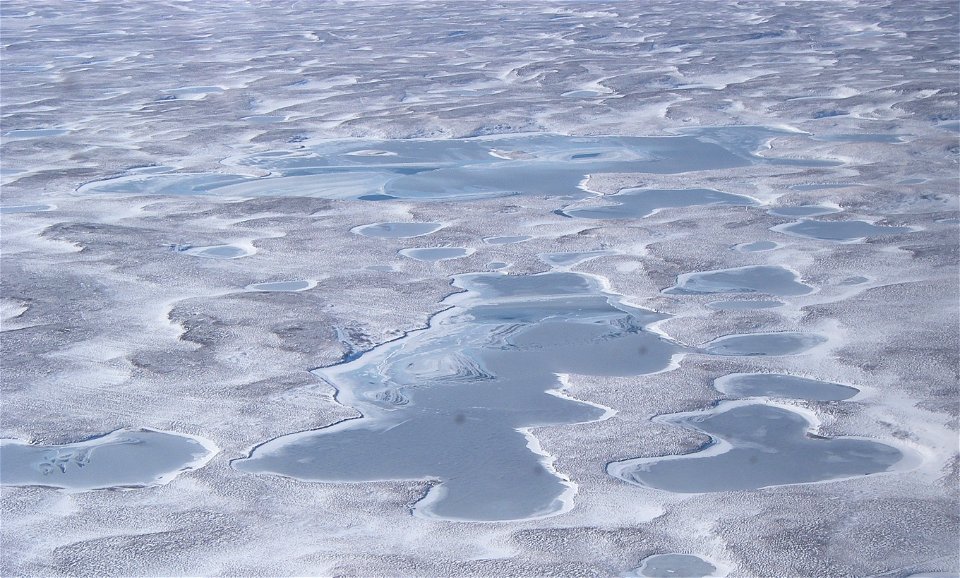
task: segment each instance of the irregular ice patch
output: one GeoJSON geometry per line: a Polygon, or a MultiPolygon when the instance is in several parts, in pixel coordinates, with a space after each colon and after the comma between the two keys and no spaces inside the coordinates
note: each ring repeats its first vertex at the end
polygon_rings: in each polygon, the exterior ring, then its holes
{"type": "Polygon", "coordinates": [[[715,565],[697,556],[686,554],[669,553],[650,556],[644,559],[641,566],[628,574],[627,576],[639,578],[712,578],[721,575],[715,565]]]}
{"type": "Polygon", "coordinates": [[[906,233],[914,231],[911,227],[897,226],[878,226],[866,221],[831,221],[809,220],[804,219],[795,222],[774,226],[771,230],[789,235],[813,239],[842,242],[854,242],[873,237],[906,233]]]}
{"type": "Polygon", "coordinates": [[[76,491],[146,487],[166,484],[181,473],[203,467],[219,450],[213,443],[199,437],[150,429],[118,430],[106,435],[81,442],[59,445],[35,445],[16,440],[0,440],[0,484],[16,486],[44,486],[76,491]]]}
{"type": "Polygon", "coordinates": [[[682,274],[678,276],[676,285],[664,290],[664,294],[703,294],[726,293],[762,293],[777,296],[791,296],[804,295],[813,291],[813,287],[800,282],[796,273],[782,266],[761,265],[682,274]]]}
{"type": "Polygon", "coordinates": [[[796,206],[778,207],[768,210],[768,213],[775,216],[792,217],[803,217],[816,216],[836,213],[841,210],[835,207],[816,205],[803,205],[801,206],[796,206]]]}
{"type": "Polygon", "coordinates": [[[739,244],[734,247],[738,251],[750,253],[755,252],[763,252],[775,249],[781,245],[773,241],[761,240],[752,242],[739,244]]]}
{"type": "Polygon", "coordinates": [[[735,311],[743,311],[764,309],[775,308],[784,305],[784,303],[776,300],[727,300],[723,301],[716,301],[707,303],[707,307],[718,310],[735,311]]]}
{"type": "Polygon", "coordinates": [[[815,334],[796,332],[765,332],[767,333],[736,334],[723,336],[709,342],[703,346],[704,352],[714,355],[729,356],[775,356],[800,354],[826,342],[828,338],[815,334]]]}
{"type": "Polygon", "coordinates": [[[346,363],[314,371],[337,389],[337,400],[360,411],[363,416],[322,429],[283,436],[255,447],[248,458],[233,462],[236,469],[322,482],[355,482],[385,480],[432,480],[438,482],[413,509],[418,516],[464,520],[513,520],[553,515],[571,509],[576,486],[552,468],[552,459],[541,450],[530,428],[600,420],[612,414],[607,408],[575,400],[561,393],[565,383],[558,374],[639,375],[669,370],[685,349],[646,328],[666,316],[625,304],[592,276],[555,272],[526,276],[480,273],[457,276],[453,283],[466,291],[447,297],[448,308],[433,318],[428,328],[373,349],[346,363]]]}
{"type": "Polygon", "coordinates": [[[761,396],[822,401],[838,401],[852,398],[860,392],[857,388],[841,384],[782,374],[748,373],[736,373],[723,376],[714,381],[714,388],[725,394],[736,397],[757,397],[761,396]]]}
{"type": "Polygon", "coordinates": [[[293,280],[291,281],[268,282],[252,284],[246,287],[248,290],[262,292],[298,292],[310,289],[317,285],[317,281],[313,280],[293,280]]]}
{"type": "Polygon", "coordinates": [[[234,259],[251,255],[257,252],[251,247],[245,247],[229,244],[223,245],[203,246],[177,245],[172,248],[177,252],[197,257],[212,259],[234,259]]]}
{"type": "Polygon", "coordinates": [[[666,457],[630,459],[609,464],[606,470],[612,475],[630,483],[678,493],[694,493],[751,490],[767,487],[837,480],[891,471],[906,458],[905,454],[893,446],[869,440],[846,437],[830,438],[808,435],[814,423],[802,414],[781,406],[752,402],[725,402],[709,410],[660,416],[657,421],[694,429],[711,436],[711,442],[702,449],[690,454],[666,457]]]}
{"type": "Polygon", "coordinates": [[[649,216],[662,209],[669,208],[710,205],[722,205],[749,206],[757,204],[756,200],[746,196],[727,193],[710,189],[678,189],[674,190],[658,189],[628,189],[606,198],[619,204],[577,209],[565,209],[564,214],[574,217],[593,219],[635,219],[649,216]]]}
{"type": "Polygon", "coordinates": [[[437,247],[433,248],[411,248],[400,250],[397,254],[419,261],[433,262],[456,259],[466,257],[474,253],[475,249],[471,248],[455,247],[437,247]]]}
{"type": "Polygon", "coordinates": [[[427,235],[435,232],[444,227],[439,223],[413,222],[382,222],[356,227],[350,230],[354,233],[367,237],[382,238],[410,238],[427,235]]]}
{"type": "Polygon", "coordinates": [[[54,205],[44,204],[34,204],[32,205],[22,205],[0,206],[0,214],[31,213],[52,211],[56,208],[54,205]]]}
{"type": "Polygon", "coordinates": [[[425,200],[445,200],[523,194],[586,198],[583,183],[587,175],[598,173],[642,173],[669,174],[747,166],[754,160],[693,136],[655,137],[575,137],[550,134],[519,135],[439,140],[355,140],[325,141],[303,150],[271,151],[226,159],[223,163],[270,176],[255,179],[241,174],[189,174],[129,175],[82,185],[77,191],[89,193],[178,194],[216,194],[225,196],[278,195],[353,198],[379,196],[425,200]]]}

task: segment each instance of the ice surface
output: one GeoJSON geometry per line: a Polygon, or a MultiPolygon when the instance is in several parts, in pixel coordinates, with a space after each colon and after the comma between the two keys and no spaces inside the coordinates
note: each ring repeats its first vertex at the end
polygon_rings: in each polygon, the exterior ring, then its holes
{"type": "Polygon", "coordinates": [[[771,241],[761,240],[737,245],[735,248],[740,251],[745,252],[761,252],[771,250],[777,248],[779,245],[775,242],[771,241]]]}
{"type": "Polygon", "coordinates": [[[250,254],[249,250],[233,245],[216,245],[212,246],[196,246],[176,247],[175,251],[197,257],[216,259],[233,259],[246,256],[250,254]]]}
{"type": "Polygon", "coordinates": [[[735,301],[732,300],[728,301],[716,301],[708,303],[707,306],[715,309],[722,310],[738,311],[762,309],[775,308],[784,305],[782,302],[773,300],[749,300],[735,301]]]}
{"type": "Polygon", "coordinates": [[[663,416],[665,422],[697,429],[711,436],[713,441],[702,450],[686,455],[663,458],[643,458],[613,463],[608,466],[609,473],[628,482],[673,492],[692,493],[749,490],[778,485],[806,483],[868,475],[892,470],[905,456],[901,451],[889,445],[862,439],[810,437],[807,433],[812,423],[802,415],[785,408],[756,403],[740,404],[724,403],[709,411],[663,416]]]}
{"type": "Polygon", "coordinates": [[[30,139],[52,137],[64,135],[69,133],[69,131],[64,129],[21,129],[19,130],[13,130],[2,133],[2,136],[7,139],[30,139]]]}
{"type": "Polygon", "coordinates": [[[400,250],[398,254],[420,261],[434,262],[438,261],[462,258],[470,255],[475,251],[471,248],[451,247],[440,247],[436,248],[413,248],[400,250]]]}
{"type": "Polygon", "coordinates": [[[634,219],[648,216],[660,209],[676,207],[686,207],[700,205],[731,205],[746,206],[755,205],[755,201],[749,197],[707,189],[649,190],[651,189],[635,189],[623,191],[609,198],[619,204],[592,208],[568,209],[564,213],[574,217],[593,219],[634,219]]]}
{"type": "Polygon", "coordinates": [[[826,401],[836,401],[848,399],[859,393],[858,389],[849,386],[783,374],[768,374],[760,373],[748,374],[740,373],[723,376],[714,381],[714,387],[719,391],[728,395],[736,397],[768,396],[773,397],[826,401]]]}
{"type": "Polygon", "coordinates": [[[352,231],[363,236],[381,238],[409,238],[426,235],[437,231],[442,228],[442,224],[436,223],[396,222],[388,222],[386,223],[378,223],[356,227],[352,231]]]}
{"type": "Polygon", "coordinates": [[[525,235],[519,235],[517,236],[508,236],[488,237],[484,239],[484,243],[491,245],[501,245],[519,243],[531,239],[532,237],[525,235]]]}
{"type": "Polygon", "coordinates": [[[825,337],[819,335],[794,332],[777,332],[773,333],[761,333],[737,335],[729,335],[718,338],[704,345],[704,351],[713,355],[734,356],[768,356],[793,355],[805,352],[827,341],[825,337]]]}
{"type": "Polygon", "coordinates": [[[812,205],[810,206],[779,207],[771,209],[767,212],[772,215],[788,217],[803,217],[823,215],[839,212],[837,208],[812,205]]]}
{"type": "Polygon", "coordinates": [[[26,213],[43,212],[53,210],[53,206],[44,204],[36,204],[32,205],[24,205],[4,206],[0,206],[0,214],[26,213]]]}
{"type": "Polygon", "coordinates": [[[772,230],[790,235],[822,240],[845,242],[857,241],[866,238],[907,233],[912,230],[908,227],[880,226],[864,221],[827,221],[801,220],[796,222],[775,226],[772,230]]]}
{"type": "Polygon", "coordinates": [[[697,556],[686,554],[657,554],[644,559],[643,564],[629,575],[647,578],[705,578],[715,576],[717,571],[717,567],[703,559],[697,556]]]}
{"type": "Polygon", "coordinates": [[[780,266],[761,265],[711,271],[688,273],[678,276],[676,285],[663,291],[668,294],[756,293],[760,293],[778,296],[792,296],[809,294],[814,288],[799,281],[795,272],[780,266]]]}
{"type": "Polygon", "coordinates": [[[664,316],[622,304],[589,277],[571,273],[550,273],[533,276],[475,274],[456,277],[455,284],[467,291],[449,298],[452,308],[433,318],[428,329],[379,347],[346,364],[321,369],[315,372],[337,388],[340,402],[362,411],[363,417],[319,430],[283,436],[255,448],[249,458],[234,462],[234,467],[247,472],[276,474],[310,481],[349,482],[401,479],[433,479],[441,482],[414,507],[419,515],[459,520],[509,520],[557,514],[572,507],[573,486],[554,471],[546,456],[535,452],[525,428],[593,421],[607,417],[607,410],[556,393],[563,388],[557,374],[640,375],[666,370],[682,348],[643,328],[664,316]]]}
{"type": "MultiPolygon", "coordinates": [[[[230,163],[238,167],[269,171],[271,176],[255,179],[238,175],[159,174],[150,177],[128,176],[90,183],[80,188],[82,193],[201,194],[213,193],[228,196],[264,195],[325,196],[335,198],[355,198],[376,195],[419,200],[445,200],[517,194],[586,197],[581,183],[589,173],[640,173],[669,174],[743,166],[756,161],[744,153],[735,154],[718,145],[691,137],[572,137],[556,135],[530,135],[493,138],[449,140],[331,141],[291,153],[275,151],[231,159],[230,163]],[[374,149],[382,154],[365,154],[374,149]]],[[[694,191],[690,193],[677,192],[679,199],[658,201],[668,206],[715,203],[751,204],[747,198],[711,191],[694,191]]]]}
{"type": "Polygon", "coordinates": [[[60,488],[76,491],[154,486],[167,483],[179,474],[202,466],[219,451],[210,441],[174,433],[149,430],[118,430],[107,435],[76,443],[60,445],[35,445],[13,440],[0,440],[0,484],[22,486],[30,485],[60,488]]]}
{"type": "Polygon", "coordinates": [[[315,286],[315,282],[304,280],[295,280],[291,281],[269,282],[253,284],[247,287],[251,290],[267,292],[296,292],[305,290],[315,286]]]}
{"type": "Polygon", "coordinates": [[[598,257],[611,254],[609,251],[599,250],[595,251],[575,252],[553,253],[544,253],[539,255],[540,259],[549,265],[560,268],[565,268],[574,266],[588,260],[598,257]]]}

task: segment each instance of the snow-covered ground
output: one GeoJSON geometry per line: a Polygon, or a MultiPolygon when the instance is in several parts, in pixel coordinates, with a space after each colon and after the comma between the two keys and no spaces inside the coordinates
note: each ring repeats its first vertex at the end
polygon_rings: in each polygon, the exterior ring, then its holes
{"type": "MultiPolygon", "coordinates": [[[[626,575],[657,553],[696,555],[729,576],[893,576],[960,571],[958,333],[958,13],[952,2],[502,2],[384,3],[30,2],[7,0],[0,11],[0,252],[0,339],[3,345],[0,438],[61,445],[141,427],[188,436],[220,451],[193,470],[163,474],[161,483],[128,490],[69,491],[33,486],[0,488],[0,575],[626,575]],[[626,302],[670,316],[650,329],[690,349],[669,371],[630,377],[563,375],[563,395],[611,409],[607,420],[529,429],[530,447],[577,491],[560,515],[512,522],[452,522],[411,515],[434,481],[328,484],[247,473],[230,465],[264,441],[357,417],[311,372],[424,328],[446,305],[453,275],[489,271],[531,275],[554,268],[590,275],[626,302]],[[390,139],[456,139],[510,133],[586,136],[692,136],[753,160],[740,166],[680,172],[591,173],[569,199],[539,194],[453,200],[358,200],[352,190],[309,198],[285,196],[267,162],[245,164],[237,159],[295,157],[333,140],[357,139],[361,162],[389,162],[372,143],[390,139]],[[888,472],[840,481],[685,495],[624,482],[606,472],[609,463],[694,452],[710,440],[661,416],[748,404],[714,390],[713,380],[737,372],[786,374],[855,387],[860,393],[844,401],[760,400],[803,416],[818,436],[867,439],[901,449],[910,459],[888,472]],[[701,271],[780,265],[812,290],[797,294],[661,293],[701,271]],[[643,218],[594,219],[620,189],[721,191],[744,203],[661,207],[643,218]],[[826,340],[799,355],[724,357],[697,349],[724,335],[800,331],[826,340]],[[182,196],[104,192],[99,181],[165,183],[171,173],[196,174],[231,193],[182,196]],[[830,240],[790,234],[800,222],[860,221],[871,236],[830,240]],[[385,238],[354,233],[373,223],[435,223],[440,228],[418,236],[385,238]],[[421,262],[400,251],[434,247],[464,247],[463,258],[421,262]],[[751,130],[703,131],[733,125],[778,129],[756,152],[740,137],[751,130]],[[774,300],[783,306],[760,309],[710,307],[719,300],[774,300]],[[830,214],[791,216],[772,207],[828,206],[830,214]],[[259,283],[303,281],[295,291],[256,290],[259,283]],[[742,250],[760,240],[768,250],[742,250]]],[[[530,162],[523,152],[495,149],[491,162],[530,162]]],[[[353,174],[341,186],[374,186],[353,174]]]]}

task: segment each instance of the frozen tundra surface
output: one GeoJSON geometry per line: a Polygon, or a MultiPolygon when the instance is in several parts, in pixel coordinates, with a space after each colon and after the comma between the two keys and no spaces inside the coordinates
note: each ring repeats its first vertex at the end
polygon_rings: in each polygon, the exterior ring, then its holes
{"type": "Polygon", "coordinates": [[[938,0],[906,3],[630,2],[355,4],[63,3],[8,0],[0,13],[0,229],[0,338],[3,352],[1,437],[38,448],[76,444],[118,431],[157,431],[204,441],[221,450],[201,467],[128,491],[0,486],[0,575],[623,575],[688,555],[729,576],[900,576],[958,574],[958,447],[958,21],[955,6],[938,0]],[[589,277],[627,306],[663,317],[643,329],[687,349],[682,361],[646,375],[574,370],[557,378],[568,407],[609,408],[606,420],[530,426],[523,450],[549,464],[547,480],[563,480],[573,506],[536,519],[469,523],[411,515],[440,480],[318,483],[241,471],[237,466],[265,441],[351,422],[362,412],[310,370],[337,371],[430,326],[460,290],[452,281],[495,270],[518,280],[553,271],[589,277]],[[729,436],[671,423],[672,414],[731,415],[731,406],[795,424],[790,442],[808,450],[845,439],[897,450],[907,458],[864,477],[752,489],[680,493],[626,482],[607,473],[610,464],[692,462],[729,436]],[[733,374],[779,374],[856,388],[846,400],[713,388],[716,379],[733,374]],[[382,223],[435,223],[442,228],[417,237],[366,236],[350,232],[382,223]],[[757,355],[764,336],[789,336],[789,355],[757,355]],[[419,261],[404,254],[462,248],[461,258],[419,261]],[[677,152],[606,145],[668,142],[696,147],[677,152]],[[727,271],[776,272],[776,290],[770,279],[709,277],[727,271]],[[664,293],[689,278],[710,292],[664,293]]]}

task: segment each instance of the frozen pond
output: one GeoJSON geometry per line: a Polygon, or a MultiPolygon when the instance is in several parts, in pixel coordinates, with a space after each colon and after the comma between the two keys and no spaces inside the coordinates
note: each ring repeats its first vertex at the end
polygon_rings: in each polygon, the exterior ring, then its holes
{"type": "Polygon", "coordinates": [[[866,238],[888,235],[907,233],[913,230],[908,227],[880,226],[864,221],[835,221],[801,220],[795,222],[775,226],[771,230],[794,236],[823,240],[845,242],[857,241],[866,238]]]}
{"type": "Polygon", "coordinates": [[[307,280],[294,280],[290,281],[268,282],[249,285],[247,288],[254,291],[267,292],[299,292],[313,287],[317,283],[307,280]]]}
{"type": "Polygon", "coordinates": [[[839,209],[831,207],[814,205],[801,206],[780,207],[768,210],[768,213],[775,216],[792,217],[804,217],[830,214],[839,212],[839,209]]]}
{"type": "Polygon", "coordinates": [[[778,296],[791,296],[808,294],[814,289],[810,286],[800,282],[796,273],[780,266],[761,265],[683,274],[678,277],[676,285],[662,292],[668,294],[750,293],[761,293],[778,296]]]}
{"type": "Polygon", "coordinates": [[[68,134],[71,131],[64,129],[55,129],[49,128],[47,129],[25,129],[13,130],[2,133],[3,137],[13,140],[55,137],[68,134]]]}
{"type": "Polygon", "coordinates": [[[0,214],[25,213],[45,212],[48,211],[53,210],[54,206],[45,204],[35,204],[33,205],[0,206],[0,214]]]}
{"type": "Polygon", "coordinates": [[[754,310],[774,308],[784,305],[782,302],[774,300],[728,300],[726,301],[715,301],[707,304],[708,307],[719,310],[738,311],[754,310]]]}
{"type": "Polygon", "coordinates": [[[197,257],[213,259],[235,259],[253,254],[246,249],[235,245],[215,245],[213,246],[178,246],[174,248],[178,252],[197,257]]]}
{"type": "Polygon", "coordinates": [[[892,446],[864,439],[844,438],[826,438],[808,435],[812,423],[802,414],[776,406],[756,403],[726,402],[710,410],[662,416],[659,421],[697,430],[711,436],[711,443],[691,454],[661,458],[640,458],[611,463],[607,466],[610,474],[631,483],[679,493],[692,493],[749,490],[772,486],[842,479],[890,471],[904,458],[904,454],[892,446]]]}
{"type": "Polygon", "coordinates": [[[438,248],[418,248],[404,249],[398,252],[400,255],[420,261],[433,262],[445,260],[456,259],[471,255],[475,250],[471,248],[451,247],[440,247],[438,248]]]}
{"type": "Polygon", "coordinates": [[[642,565],[629,575],[641,578],[706,578],[716,576],[717,567],[697,556],[692,555],[671,553],[669,554],[657,554],[644,559],[642,565]]]}
{"type": "Polygon", "coordinates": [[[503,245],[520,243],[531,239],[531,236],[523,235],[519,235],[517,236],[508,236],[488,237],[483,239],[484,243],[491,245],[503,245]]]}
{"type": "Polygon", "coordinates": [[[593,219],[634,219],[646,217],[661,209],[702,205],[729,205],[746,206],[755,205],[756,201],[748,197],[709,189],[683,189],[671,190],[649,189],[629,189],[606,198],[618,204],[598,207],[565,210],[564,214],[574,217],[593,219]]]}
{"type": "Polygon", "coordinates": [[[778,243],[771,241],[762,240],[748,243],[739,244],[735,248],[742,252],[761,252],[774,249],[778,247],[778,243]]]}
{"type": "Polygon", "coordinates": [[[597,251],[548,253],[540,254],[539,257],[543,262],[554,267],[563,268],[567,268],[597,257],[613,254],[612,252],[604,250],[595,250],[597,251]]]}
{"type": "Polygon", "coordinates": [[[145,487],[165,484],[182,472],[202,467],[219,451],[211,442],[192,436],[146,429],[138,430],[119,430],[100,437],[81,442],[61,445],[34,445],[14,440],[0,440],[0,484],[17,486],[42,486],[81,491],[103,489],[145,487]]]}
{"type": "Polygon", "coordinates": [[[795,332],[772,332],[768,333],[738,334],[723,336],[711,341],[704,346],[704,351],[709,354],[725,356],[769,356],[790,355],[802,353],[827,341],[824,337],[814,334],[795,332]]]}
{"type": "Polygon", "coordinates": [[[837,401],[849,399],[858,394],[860,390],[849,386],[783,374],[740,373],[723,376],[714,381],[715,389],[730,396],[739,397],[747,397],[762,396],[823,401],[837,401]]]}
{"type": "Polygon", "coordinates": [[[441,229],[444,225],[437,223],[413,222],[389,222],[385,223],[377,223],[356,227],[350,231],[365,236],[379,238],[411,238],[430,234],[441,229]]]}
{"type": "MultiPolygon", "coordinates": [[[[241,197],[255,195],[302,196],[375,200],[403,199],[442,200],[523,194],[579,199],[591,196],[581,187],[587,175],[599,173],[672,174],[739,167],[760,163],[823,166],[823,161],[768,159],[753,154],[765,139],[782,133],[756,127],[736,127],[724,129],[704,129],[691,135],[668,137],[576,137],[551,134],[531,134],[440,140],[332,140],[292,151],[273,151],[227,159],[224,164],[240,167],[248,174],[253,169],[271,173],[260,179],[239,174],[162,173],[149,175],[131,174],[80,186],[79,192],[183,195],[212,194],[241,197]]],[[[594,218],[632,218],[648,214],[658,208],[702,204],[756,204],[751,198],[704,189],[668,191],[632,191],[615,196],[625,205],[585,210],[577,215],[594,218]]],[[[192,87],[169,92],[179,98],[205,96],[204,90],[218,87],[192,87]]]]}
{"type": "Polygon", "coordinates": [[[456,276],[454,285],[465,290],[444,301],[452,307],[435,316],[427,329],[378,347],[345,364],[317,370],[316,374],[337,388],[339,401],[362,412],[363,416],[322,429],[283,436],[254,448],[249,458],[233,462],[239,470],[321,482],[354,482],[384,480],[434,480],[439,483],[413,508],[419,516],[469,520],[512,520],[556,514],[571,507],[574,488],[553,470],[550,457],[541,453],[528,428],[593,421],[607,417],[608,409],[559,395],[564,383],[557,374],[619,375],[628,376],[653,373],[670,368],[683,348],[644,328],[665,316],[624,304],[614,295],[606,293],[593,277],[556,271],[530,277],[485,273],[456,276]]]}

